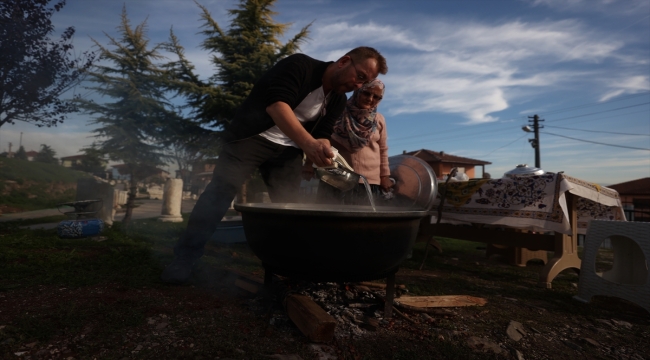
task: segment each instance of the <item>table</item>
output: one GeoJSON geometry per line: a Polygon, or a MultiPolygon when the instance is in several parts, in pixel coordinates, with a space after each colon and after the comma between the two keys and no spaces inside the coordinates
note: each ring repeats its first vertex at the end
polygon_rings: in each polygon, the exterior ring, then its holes
{"type": "Polygon", "coordinates": [[[433,235],[481,242],[536,251],[554,251],[554,255],[540,272],[539,284],[551,289],[551,281],[562,271],[569,268],[579,271],[581,262],[577,254],[577,234],[585,234],[589,219],[608,220],[626,220],[619,195],[615,190],[569,176],[563,173],[547,173],[543,175],[495,179],[482,179],[444,184],[440,184],[437,202],[433,207],[437,210],[441,195],[446,190],[445,202],[442,208],[441,224],[436,224],[438,216],[433,216],[429,222],[422,223],[418,240],[429,240],[433,235]]]}

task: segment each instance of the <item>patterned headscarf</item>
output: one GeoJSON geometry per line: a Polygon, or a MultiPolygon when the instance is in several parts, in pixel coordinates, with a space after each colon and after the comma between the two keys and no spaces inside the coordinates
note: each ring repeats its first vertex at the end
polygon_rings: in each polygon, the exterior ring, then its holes
{"type": "Polygon", "coordinates": [[[378,101],[374,108],[366,109],[357,108],[357,102],[360,92],[376,87],[380,88],[383,97],[385,89],[384,83],[380,79],[376,79],[364,85],[359,89],[354,91],[350,99],[348,99],[345,110],[335,123],[333,138],[340,143],[350,151],[355,152],[368,145],[370,136],[373,134],[377,127],[376,117],[378,101]]]}

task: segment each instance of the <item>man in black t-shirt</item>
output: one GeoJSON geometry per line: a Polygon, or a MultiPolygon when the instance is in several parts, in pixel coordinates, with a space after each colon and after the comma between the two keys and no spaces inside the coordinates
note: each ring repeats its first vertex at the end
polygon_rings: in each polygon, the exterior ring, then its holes
{"type": "Polygon", "coordinates": [[[360,88],[363,83],[370,81],[387,72],[386,59],[371,47],[359,47],[352,50],[335,62],[323,62],[301,54],[292,55],[280,61],[260,78],[238,111],[226,135],[226,141],[218,158],[211,182],[199,198],[190,216],[188,227],[174,248],[174,261],[166,267],[161,276],[164,282],[181,284],[187,281],[196,262],[203,255],[205,243],[210,238],[229,207],[239,188],[255,169],[259,168],[273,202],[293,202],[299,188],[303,154],[317,166],[331,165],[332,154],[329,140],[334,123],[344,109],[346,100],[345,93],[360,88]]]}

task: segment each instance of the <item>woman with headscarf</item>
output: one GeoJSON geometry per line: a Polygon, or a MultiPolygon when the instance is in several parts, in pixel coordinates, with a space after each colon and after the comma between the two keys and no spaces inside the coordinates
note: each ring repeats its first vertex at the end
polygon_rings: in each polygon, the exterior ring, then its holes
{"type": "MultiPolygon", "coordinates": [[[[383,98],[385,86],[381,80],[375,79],[356,90],[347,102],[345,110],[335,123],[331,140],[331,144],[355,171],[365,177],[370,185],[373,196],[377,199],[382,191],[388,193],[393,184],[389,178],[390,173],[388,159],[387,133],[385,119],[377,110],[377,106],[383,98]]],[[[343,193],[331,186],[321,182],[318,189],[317,201],[326,203],[369,204],[368,196],[362,179],[359,185],[350,191],[343,193]]],[[[310,163],[306,163],[303,169],[303,177],[307,180],[312,179],[314,172],[310,163]]]]}

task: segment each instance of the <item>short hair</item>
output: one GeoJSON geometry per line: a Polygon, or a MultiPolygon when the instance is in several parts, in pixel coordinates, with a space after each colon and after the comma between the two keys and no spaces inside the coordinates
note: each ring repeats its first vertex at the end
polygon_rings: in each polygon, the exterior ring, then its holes
{"type": "Polygon", "coordinates": [[[371,47],[361,46],[352,50],[345,54],[346,56],[350,56],[353,60],[360,61],[370,58],[377,60],[378,72],[381,74],[385,75],[388,70],[386,59],[375,49],[371,47]]]}

